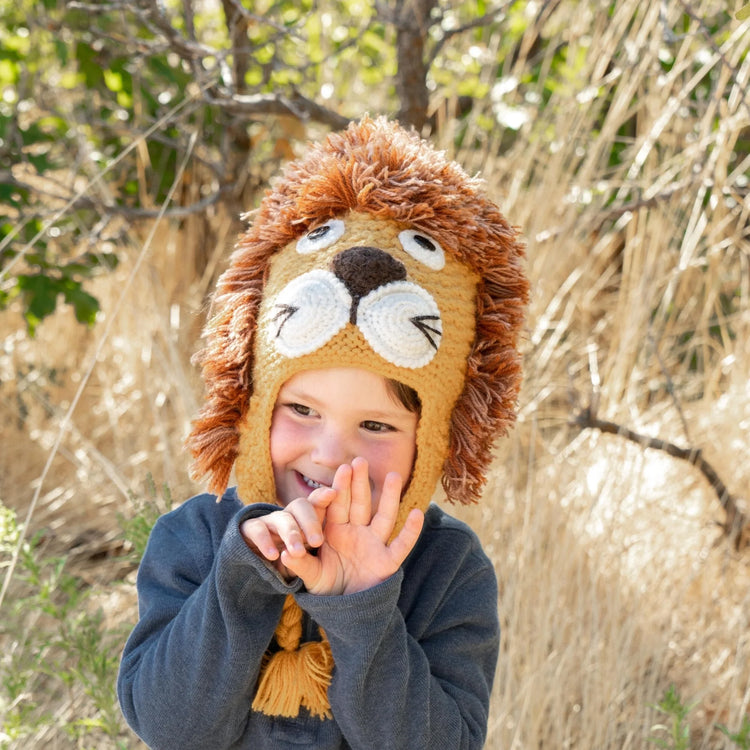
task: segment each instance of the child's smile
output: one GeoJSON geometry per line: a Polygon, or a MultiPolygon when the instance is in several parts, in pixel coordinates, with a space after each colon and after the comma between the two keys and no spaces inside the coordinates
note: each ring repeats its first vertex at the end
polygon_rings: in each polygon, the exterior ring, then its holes
{"type": "Polygon", "coordinates": [[[320,486],[330,486],[337,468],[360,455],[368,461],[373,507],[377,507],[386,474],[393,471],[399,473],[405,485],[408,481],[414,463],[418,415],[406,409],[388,389],[387,381],[381,376],[365,370],[349,368],[330,368],[297,373],[281,387],[274,409],[270,434],[270,449],[278,500],[283,506],[299,497],[305,497],[320,486]]]}

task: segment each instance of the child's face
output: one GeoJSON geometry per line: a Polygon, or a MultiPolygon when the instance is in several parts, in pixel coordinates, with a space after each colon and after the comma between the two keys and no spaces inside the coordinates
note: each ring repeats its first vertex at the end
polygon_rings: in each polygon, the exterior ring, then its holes
{"type": "Polygon", "coordinates": [[[270,450],[278,501],[284,505],[299,497],[305,497],[320,485],[330,486],[337,468],[358,456],[368,460],[373,509],[377,507],[386,474],[392,471],[399,472],[405,486],[410,476],[415,456],[418,415],[406,409],[389,389],[385,378],[365,370],[349,368],[330,368],[301,372],[289,379],[281,388],[274,408],[270,434],[270,450]]]}

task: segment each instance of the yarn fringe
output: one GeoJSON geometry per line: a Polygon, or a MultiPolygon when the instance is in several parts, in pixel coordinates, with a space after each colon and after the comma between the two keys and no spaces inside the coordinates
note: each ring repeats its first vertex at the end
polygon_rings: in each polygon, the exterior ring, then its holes
{"type": "Polygon", "coordinates": [[[290,594],[286,600],[280,621],[275,633],[276,639],[282,650],[272,654],[267,653],[264,658],[256,694],[252,706],[254,710],[270,716],[297,717],[302,707],[318,718],[332,718],[328,694],[333,666],[333,659],[329,643],[322,632],[323,640],[319,642],[310,642],[300,645],[302,630],[302,611],[290,594]]]}

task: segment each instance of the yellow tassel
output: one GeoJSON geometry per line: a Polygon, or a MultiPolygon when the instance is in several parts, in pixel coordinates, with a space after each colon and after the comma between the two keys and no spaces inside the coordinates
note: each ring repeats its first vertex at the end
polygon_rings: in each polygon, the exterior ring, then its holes
{"type": "Polygon", "coordinates": [[[332,718],[327,690],[330,684],[333,665],[333,660],[329,644],[327,640],[305,644],[299,652],[305,663],[305,670],[307,677],[303,682],[301,693],[301,705],[305,706],[312,715],[321,718],[332,718]]]}
{"type": "Polygon", "coordinates": [[[252,706],[254,710],[273,716],[296,717],[303,706],[314,716],[321,718],[332,718],[327,691],[330,684],[333,661],[329,643],[321,630],[323,641],[311,642],[299,646],[302,633],[302,611],[290,594],[286,600],[280,621],[275,633],[276,639],[282,650],[264,657],[257,689],[252,706]]]}

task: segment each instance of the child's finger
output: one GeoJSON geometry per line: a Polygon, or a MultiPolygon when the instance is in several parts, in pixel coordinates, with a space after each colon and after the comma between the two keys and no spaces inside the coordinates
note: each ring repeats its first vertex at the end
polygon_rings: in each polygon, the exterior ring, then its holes
{"type": "Polygon", "coordinates": [[[314,507],[323,509],[328,507],[335,497],[337,491],[331,487],[319,487],[312,492],[307,498],[307,499],[314,507]]]}
{"type": "Polygon", "coordinates": [[[293,574],[302,580],[308,590],[312,589],[320,576],[321,563],[318,557],[309,554],[299,557],[294,557],[284,550],[280,557],[281,563],[293,574]]]}
{"type": "Polygon", "coordinates": [[[408,515],[403,527],[389,546],[394,562],[400,566],[404,561],[415,545],[420,535],[423,525],[424,519],[424,515],[422,511],[418,509],[412,509],[408,515]]]}
{"type": "Polygon", "coordinates": [[[289,503],[285,508],[284,511],[293,517],[302,535],[304,543],[312,547],[319,547],[323,542],[322,515],[324,511],[318,509],[310,502],[308,498],[299,498],[289,503]]]}
{"type": "Polygon", "coordinates": [[[304,542],[305,539],[304,534],[294,516],[284,510],[278,514],[278,518],[276,520],[275,529],[281,540],[285,549],[293,556],[298,557],[306,554],[304,542]]]}
{"type": "Polygon", "coordinates": [[[368,463],[365,458],[357,457],[352,462],[351,499],[349,513],[349,519],[352,524],[359,525],[368,525],[372,518],[372,505],[368,463]]]}
{"type": "Polygon", "coordinates": [[[279,553],[276,542],[273,537],[269,529],[262,519],[249,519],[240,524],[240,532],[246,543],[255,553],[269,560],[274,561],[279,558],[279,553]]]}
{"type": "Polygon", "coordinates": [[[348,523],[350,510],[351,498],[352,467],[347,464],[343,464],[337,469],[332,483],[332,487],[336,492],[336,496],[328,507],[326,518],[326,523],[344,524],[348,523]]]}
{"type": "Polygon", "coordinates": [[[305,554],[304,539],[303,534],[297,521],[293,515],[285,510],[279,510],[262,517],[246,520],[241,527],[241,532],[250,542],[251,550],[255,546],[260,554],[270,560],[277,560],[280,549],[285,548],[293,555],[297,556],[305,554]]]}
{"type": "Polygon", "coordinates": [[[320,487],[315,490],[309,495],[307,499],[313,507],[321,524],[322,524],[325,518],[327,510],[330,505],[336,497],[336,490],[331,487],[320,487]]]}
{"type": "Polygon", "coordinates": [[[378,503],[377,511],[372,519],[371,528],[384,543],[388,540],[394,528],[401,500],[402,482],[401,476],[396,472],[389,472],[384,479],[383,486],[378,503]]]}

